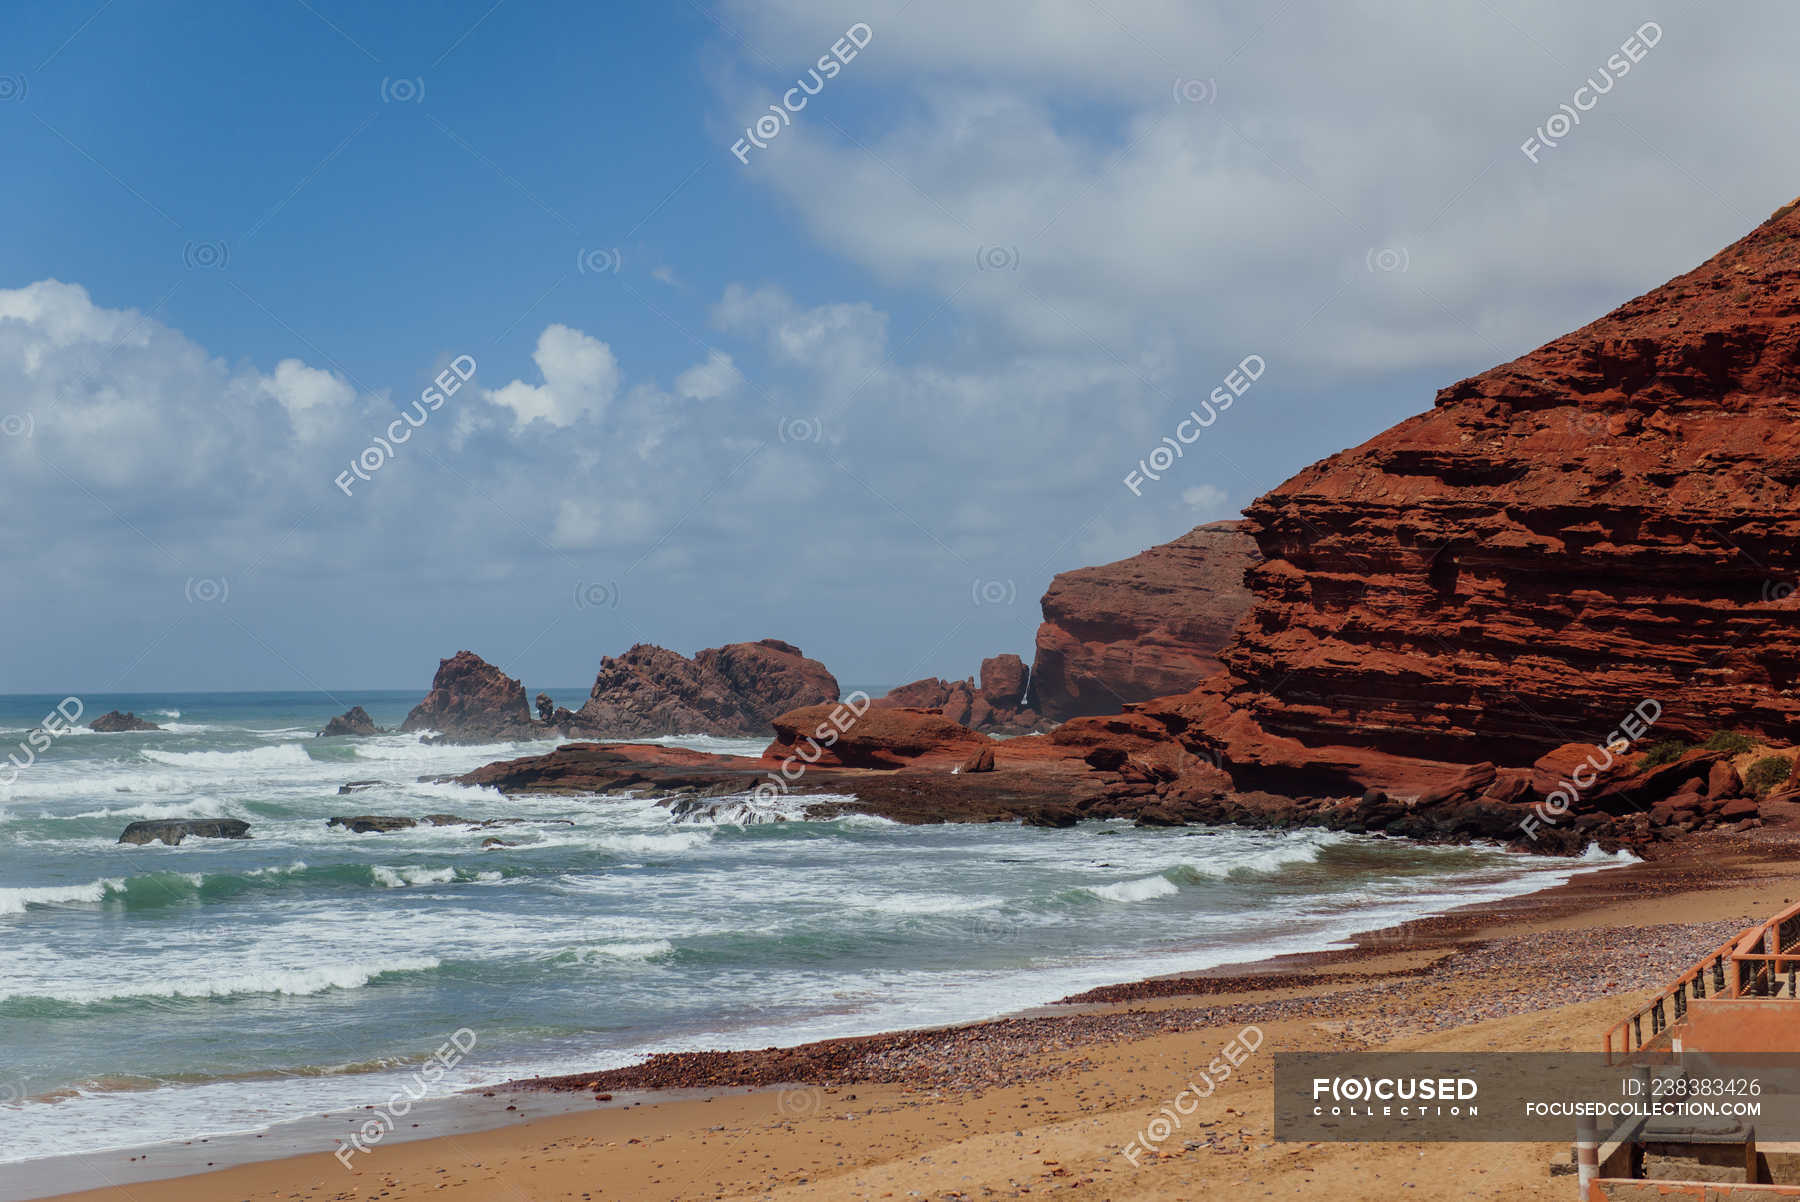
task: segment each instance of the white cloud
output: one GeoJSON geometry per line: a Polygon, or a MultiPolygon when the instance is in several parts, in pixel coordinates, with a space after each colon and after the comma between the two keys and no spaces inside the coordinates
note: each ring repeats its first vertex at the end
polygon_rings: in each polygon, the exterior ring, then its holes
{"type": "Polygon", "coordinates": [[[874,368],[885,354],[887,338],[887,315],[866,302],[830,303],[803,310],[784,289],[768,286],[752,290],[738,283],[729,285],[713,313],[715,323],[727,331],[762,337],[772,357],[781,363],[850,372],[874,368]]]}
{"type": "Polygon", "coordinates": [[[1227,510],[1228,494],[1222,489],[1214,485],[1204,484],[1183,489],[1180,495],[1183,503],[1196,511],[1196,520],[1207,520],[1224,515],[1227,510]]]}
{"type": "Polygon", "coordinates": [[[551,324],[540,334],[533,357],[544,383],[533,386],[516,379],[502,388],[485,392],[488,401],[512,411],[515,429],[539,419],[557,428],[567,428],[579,420],[601,417],[617,395],[622,381],[619,366],[609,345],[584,333],[560,324],[551,324]]]}
{"type": "Polygon", "coordinates": [[[263,382],[263,390],[282,405],[302,441],[313,442],[336,430],[340,429],[355,399],[354,388],[328,371],[309,367],[298,359],[289,358],[278,362],[274,375],[263,382]]]}
{"type": "MultiPolygon", "coordinates": [[[[1425,0],[1367,0],[1263,9],[1157,0],[1123,6],[1080,0],[874,0],[858,13],[876,32],[871,46],[834,81],[879,117],[852,121],[848,139],[823,121],[796,118],[770,168],[751,177],[797,213],[820,243],[889,283],[927,290],[1027,347],[1101,346],[1125,358],[1161,343],[1183,347],[1193,363],[1278,346],[1286,363],[1323,382],[1342,370],[1475,369],[1527,350],[1701,260],[1791,196],[1795,167],[1768,118],[1800,104],[1800,79],[1780,65],[1747,63],[1742,39],[1669,18],[1666,37],[1560,147],[1534,166],[1518,146],[1645,18],[1624,0],[1576,6],[1531,0],[1502,12],[1484,5],[1449,15],[1425,0]],[[1175,85],[1184,78],[1217,83],[1212,103],[1178,103],[1175,85]],[[1695,91],[1723,73],[1740,82],[1731,97],[1695,106],[1695,91]],[[1406,252],[1405,271],[1369,271],[1367,255],[1384,247],[1406,252]],[[1006,266],[977,267],[984,246],[1006,266]]],[[[781,58],[842,15],[828,0],[726,0],[725,16],[759,54],[781,58]]],[[[1780,22],[1784,10],[1764,0],[1735,20],[1780,22]]],[[[752,95],[721,97],[728,111],[753,111],[752,95]]]]}
{"type": "Polygon", "coordinates": [[[691,367],[676,377],[675,388],[678,395],[691,400],[713,400],[728,396],[735,392],[742,383],[742,377],[736,368],[730,355],[716,349],[710,351],[705,362],[691,367]]]}
{"type": "Polygon", "coordinates": [[[659,511],[644,498],[619,490],[603,501],[578,498],[565,498],[559,501],[551,535],[552,546],[568,550],[588,550],[605,547],[627,547],[658,534],[659,511]]]}

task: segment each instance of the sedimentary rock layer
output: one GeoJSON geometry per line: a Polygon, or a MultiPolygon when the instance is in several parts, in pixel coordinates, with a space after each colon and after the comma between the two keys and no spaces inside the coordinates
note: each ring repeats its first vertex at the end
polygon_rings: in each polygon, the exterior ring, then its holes
{"type": "Polygon", "coordinates": [[[1354,785],[1379,757],[1522,764],[1561,744],[1598,742],[1643,698],[1662,704],[1656,735],[1690,737],[1737,727],[1788,741],[1800,716],[1800,598],[1792,594],[1800,563],[1800,213],[1792,205],[1697,269],[1522,357],[1440,391],[1433,409],[1306,469],[1246,510],[1263,562],[1248,573],[1255,604],[1221,658],[1230,671],[1182,709],[1238,776],[1274,787],[1354,785]]]}
{"type": "Polygon", "coordinates": [[[1259,556],[1245,523],[1233,521],[1200,526],[1180,538],[1119,562],[1057,574],[1042,600],[1043,622],[1037,633],[1030,701],[1045,718],[1060,721],[1077,716],[1116,713],[1127,703],[1190,690],[1219,666],[1216,656],[1252,602],[1243,577],[1259,556]]]}

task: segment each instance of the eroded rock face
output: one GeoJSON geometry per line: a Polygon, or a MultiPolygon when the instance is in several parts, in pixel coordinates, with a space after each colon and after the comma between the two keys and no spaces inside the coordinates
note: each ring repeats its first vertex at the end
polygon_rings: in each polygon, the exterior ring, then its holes
{"type": "Polygon", "coordinates": [[[1697,269],[1518,359],[1440,391],[1433,409],[1303,471],[1246,510],[1263,562],[1248,573],[1255,604],[1221,658],[1230,672],[1208,685],[1217,703],[1185,707],[1244,784],[1266,766],[1291,786],[1311,765],[1325,765],[1324,783],[1373,782],[1407,763],[1527,765],[1562,746],[1601,744],[1630,709],[1651,698],[1662,706],[1653,737],[1696,740],[1721,729],[1751,730],[1782,741],[1800,733],[1800,600],[1792,585],[1800,571],[1800,212],[1792,206],[1697,269]]]}
{"type": "Polygon", "coordinates": [[[90,729],[103,733],[114,733],[163,730],[160,726],[137,717],[134,712],[121,713],[115,710],[94,719],[90,724],[90,729]]]}
{"type": "Polygon", "coordinates": [[[1042,599],[1043,621],[1037,634],[1031,684],[1032,704],[1046,719],[1055,720],[1119,712],[1125,703],[1185,692],[1219,668],[1218,654],[1253,601],[1243,579],[1260,554],[1243,521],[1206,524],[1175,540],[1114,563],[1058,574],[1042,599]]]}
{"type": "Polygon", "coordinates": [[[450,742],[478,742],[536,738],[523,685],[466,649],[441,662],[428,696],[408,714],[400,729],[404,732],[437,730],[450,742]]]}
{"type": "Polygon", "coordinates": [[[1019,655],[1004,654],[983,659],[979,685],[974,678],[957,681],[927,678],[896,687],[872,703],[879,708],[936,709],[952,722],[986,733],[1020,734],[1043,729],[1047,724],[1037,711],[1028,705],[1029,672],[1019,655]]]}
{"type": "Polygon", "coordinates": [[[768,734],[774,716],[804,706],[835,702],[839,696],[839,684],[824,665],[807,657],[795,646],[773,638],[699,651],[691,660],[661,647],[639,643],[622,656],[604,658],[588,700],[569,724],[583,735],[620,738],[678,734],[704,734],[754,737],[768,734]]]}

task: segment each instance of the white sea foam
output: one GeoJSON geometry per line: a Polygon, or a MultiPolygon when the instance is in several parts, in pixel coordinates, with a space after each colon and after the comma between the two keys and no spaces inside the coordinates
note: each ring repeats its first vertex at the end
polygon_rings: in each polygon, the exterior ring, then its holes
{"type": "Polygon", "coordinates": [[[213,998],[260,994],[307,996],[334,989],[351,990],[362,988],[388,974],[435,970],[442,962],[436,957],[410,956],[393,959],[296,968],[271,968],[234,974],[146,979],[149,974],[124,981],[78,986],[57,985],[39,988],[32,992],[0,992],[0,1001],[26,997],[47,999],[83,1005],[140,998],[213,998]]]}
{"type": "Polygon", "coordinates": [[[396,868],[373,866],[371,870],[376,883],[388,888],[398,888],[414,885],[423,885],[448,883],[456,879],[457,871],[454,867],[429,868],[418,866],[407,866],[396,868]]]}
{"type": "Polygon", "coordinates": [[[131,819],[164,820],[195,818],[230,817],[247,818],[252,816],[231,803],[206,800],[167,803],[145,802],[123,807],[86,811],[67,816],[72,819],[131,819]]]}
{"type": "Polygon", "coordinates": [[[231,751],[198,751],[176,752],[145,748],[138,753],[144,758],[156,763],[179,768],[243,771],[247,769],[313,765],[317,762],[297,743],[287,743],[274,746],[231,751]]]}
{"type": "Polygon", "coordinates": [[[1003,904],[1004,898],[990,896],[947,894],[917,894],[903,893],[883,895],[873,895],[866,893],[841,894],[837,900],[846,907],[896,915],[931,915],[990,909],[1003,904]]]}
{"type": "Polygon", "coordinates": [[[102,902],[109,891],[123,890],[125,883],[122,878],[107,878],[83,884],[11,888],[0,889],[0,915],[23,914],[28,907],[33,907],[102,902]]]}
{"type": "Polygon", "coordinates": [[[1179,887],[1162,875],[1097,886],[1083,886],[1084,891],[1103,900],[1124,903],[1132,903],[1176,895],[1179,891],[1179,887]]]}
{"type": "Polygon", "coordinates": [[[295,874],[305,871],[308,866],[305,861],[297,860],[286,866],[270,866],[248,870],[243,875],[250,877],[270,877],[284,875],[295,874]]]}
{"type": "Polygon", "coordinates": [[[625,941],[585,945],[565,950],[564,956],[579,963],[590,963],[614,960],[648,960],[672,954],[675,946],[665,938],[641,941],[625,941]]]}
{"type": "Polygon", "coordinates": [[[573,847],[629,855],[666,855],[692,851],[707,845],[714,838],[711,829],[665,833],[639,833],[601,834],[578,829],[574,832],[550,833],[540,840],[522,844],[514,850],[523,851],[573,847]]]}

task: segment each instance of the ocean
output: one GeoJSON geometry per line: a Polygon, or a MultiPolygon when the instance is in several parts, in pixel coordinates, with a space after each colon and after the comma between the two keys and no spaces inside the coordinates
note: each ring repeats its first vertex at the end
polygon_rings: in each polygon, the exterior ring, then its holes
{"type": "MultiPolygon", "coordinates": [[[[83,723],[114,707],[164,725],[163,732],[61,735],[31,760],[29,736],[62,697],[0,696],[0,782],[0,839],[0,1163],[269,1128],[286,1120],[383,1102],[404,1085],[418,1091],[417,1067],[457,1031],[472,1048],[431,1090],[444,1094],[521,1076],[622,1066],[656,1050],[737,1049],[975,1019],[1044,1003],[1096,985],[1329,946],[1356,932],[1545,887],[1605,861],[1542,859],[1484,847],[1432,847],[1319,831],[1139,829],[1118,821],[1054,830],[1007,824],[909,827],[862,815],[812,822],[790,801],[784,822],[681,824],[647,798],[526,798],[419,780],[549,748],[551,743],[427,747],[415,735],[319,740],[313,733],[352,703],[394,727],[420,695],[416,692],[186,694],[82,697],[83,723]],[[120,846],[118,834],[137,818],[230,817],[250,822],[250,840],[120,846]],[[524,819],[493,829],[427,827],[379,836],[326,827],[337,813],[524,819]],[[336,791],[351,779],[384,782],[346,797],[336,791]]],[[[666,739],[703,750],[756,753],[762,740],[666,739]]],[[[577,687],[552,694],[573,707],[586,695],[577,687]]]]}

